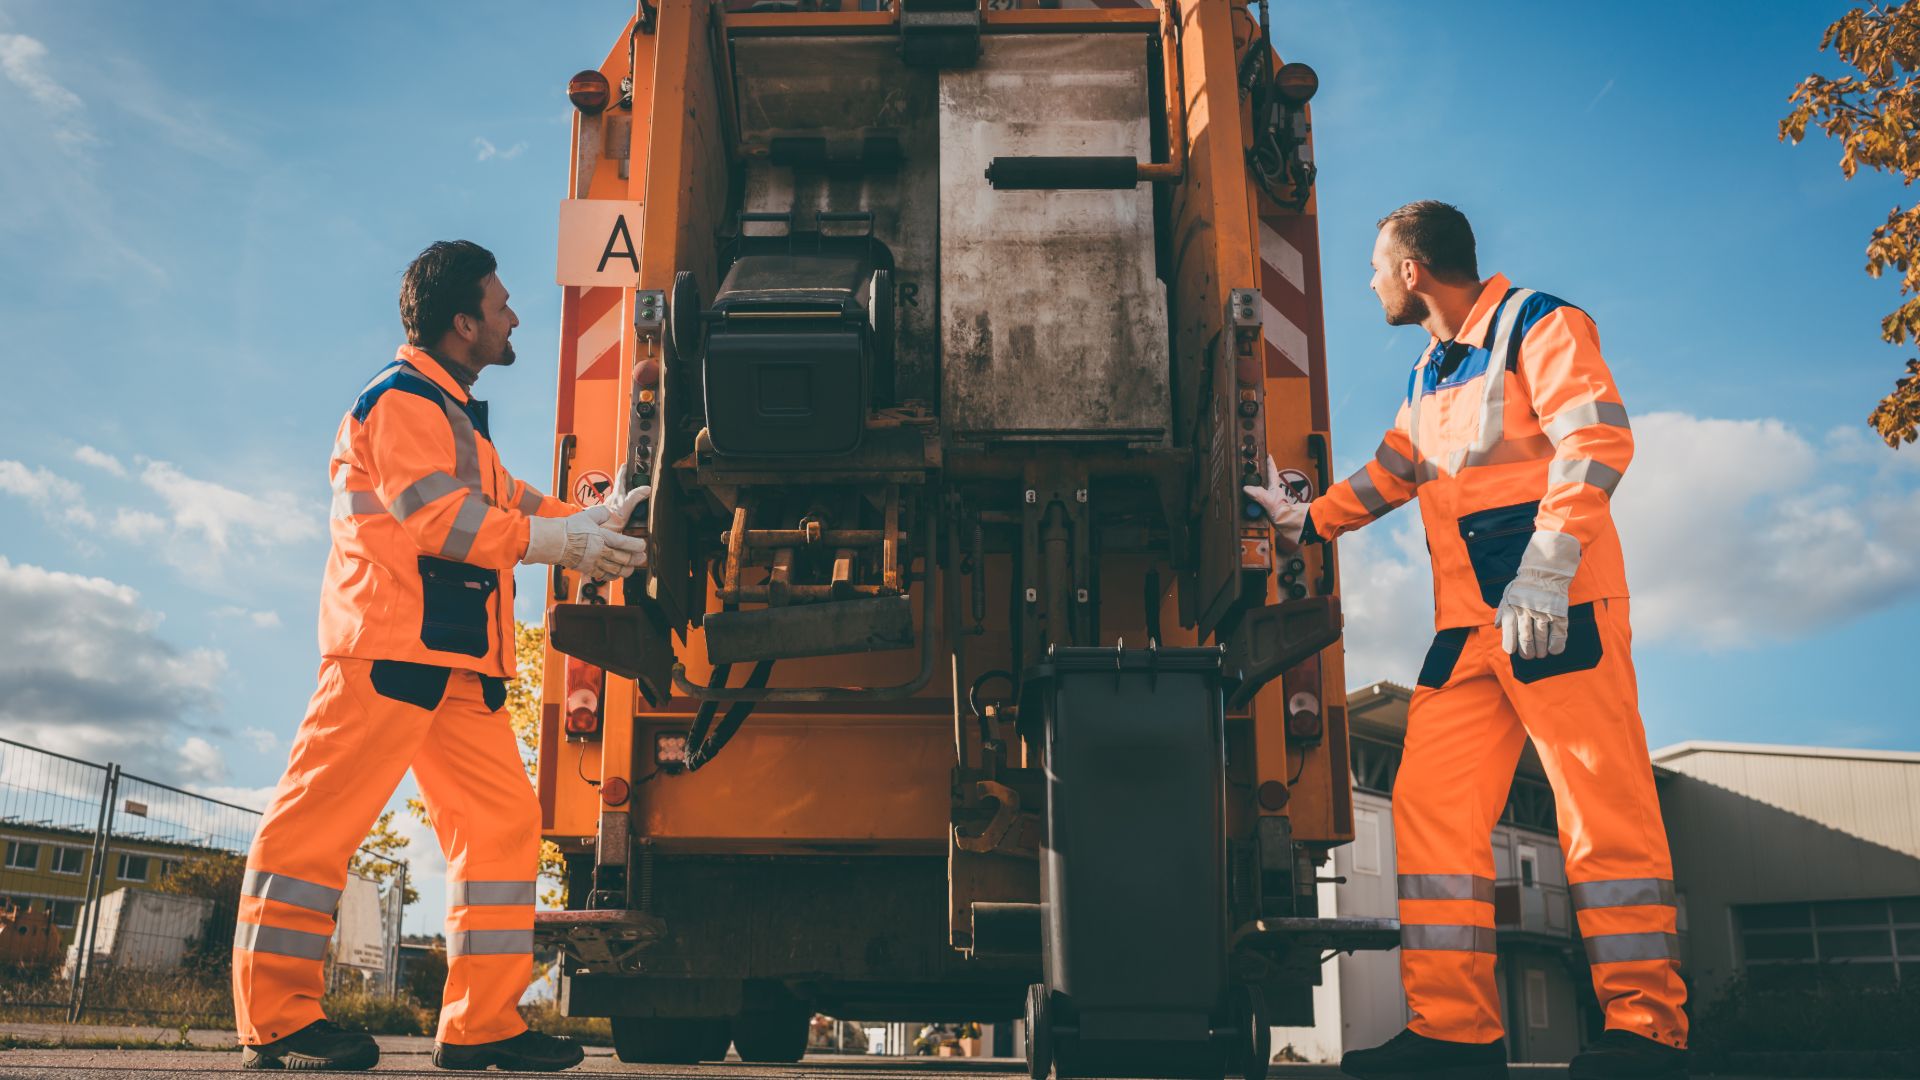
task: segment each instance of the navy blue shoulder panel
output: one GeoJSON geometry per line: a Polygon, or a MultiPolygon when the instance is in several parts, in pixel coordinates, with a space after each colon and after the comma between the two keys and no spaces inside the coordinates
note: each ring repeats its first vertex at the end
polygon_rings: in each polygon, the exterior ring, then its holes
{"type": "Polygon", "coordinates": [[[389,391],[399,391],[413,394],[442,405],[446,399],[444,393],[429,380],[414,369],[404,364],[396,364],[363,391],[354,404],[352,414],[356,421],[364,423],[377,401],[389,391]]]}
{"type": "Polygon", "coordinates": [[[1506,365],[1510,371],[1516,368],[1520,347],[1530,329],[1549,314],[1561,308],[1570,308],[1586,315],[1585,311],[1556,296],[1536,291],[1524,301],[1519,312],[1512,341],[1512,352],[1506,359],[1506,365]]]}

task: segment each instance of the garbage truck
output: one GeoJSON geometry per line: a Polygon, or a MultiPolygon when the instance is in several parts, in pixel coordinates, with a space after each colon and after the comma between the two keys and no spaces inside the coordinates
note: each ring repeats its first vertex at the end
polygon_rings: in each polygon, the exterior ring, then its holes
{"type": "Polygon", "coordinates": [[[554,460],[556,492],[588,504],[620,485],[652,488],[629,528],[649,541],[646,569],[611,583],[555,568],[550,579],[537,782],[545,835],[565,854],[565,909],[539,913],[536,932],[562,955],[561,1005],[569,1015],[609,1017],[622,1061],[798,1060],[815,1012],[867,1020],[1018,1021],[1032,1076],[1262,1077],[1272,1025],[1308,1023],[1324,955],[1397,943],[1392,922],[1321,917],[1315,891],[1330,850],[1353,835],[1335,547],[1284,552],[1242,485],[1265,482],[1268,457],[1300,500],[1327,488],[1331,466],[1308,64],[1282,62],[1283,32],[1257,0],[772,0],[642,0],[598,64],[571,77],[572,163],[559,214],[556,279],[563,292],[554,460]]]}

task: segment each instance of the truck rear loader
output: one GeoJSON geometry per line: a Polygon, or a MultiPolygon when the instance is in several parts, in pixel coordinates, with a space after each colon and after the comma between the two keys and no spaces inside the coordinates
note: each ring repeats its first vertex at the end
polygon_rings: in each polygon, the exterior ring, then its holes
{"type": "Polygon", "coordinates": [[[643,0],[600,64],[573,77],[573,164],[561,215],[556,492],[591,503],[620,481],[653,489],[632,528],[650,541],[647,569],[605,585],[553,571],[538,772],[544,832],[566,855],[566,910],[540,913],[539,934],[563,948],[565,1012],[609,1018],[624,1061],[798,1060],[815,1011],[864,1020],[1023,1020],[1033,1076],[1264,1076],[1269,1025],[1307,1023],[1324,953],[1395,944],[1392,922],[1319,918],[1315,870],[1353,831],[1334,548],[1283,554],[1242,484],[1263,483],[1269,454],[1302,500],[1327,486],[1330,461],[1307,66],[1280,62],[1271,21],[1236,0],[1066,6],[998,0],[643,0]]]}

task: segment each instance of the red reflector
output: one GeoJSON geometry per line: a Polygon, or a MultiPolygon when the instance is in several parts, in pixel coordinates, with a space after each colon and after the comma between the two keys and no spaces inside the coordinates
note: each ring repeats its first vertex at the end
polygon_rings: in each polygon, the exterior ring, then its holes
{"type": "Polygon", "coordinates": [[[599,727],[599,718],[593,710],[585,708],[575,708],[568,713],[565,724],[565,730],[569,735],[590,734],[597,731],[599,727]]]}
{"type": "Polygon", "coordinates": [[[618,806],[623,805],[628,801],[630,794],[630,785],[626,779],[618,776],[606,778],[601,785],[601,794],[603,802],[610,806],[618,806]]]}
{"type": "Polygon", "coordinates": [[[1278,811],[1286,806],[1290,798],[1290,792],[1286,785],[1276,780],[1270,780],[1260,784],[1257,790],[1257,799],[1262,808],[1271,811],[1278,811]]]}
{"type": "Polygon", "coordinates": [[[611,86],[605,75],[594,69],[587,69],[573,76],[568,85],[568,97],[578,110],[589,115],[596,114],[606,108],[611,98],[611,86]]]}
{"type": "Polygon", "coordinates": [[[1275,85],[1281,95],[1294,105],[1306,104],[1316,93],[1319,87],[1318,74],[1308,65],[1298,62],[1285,64],[1275,75],[1275,85]]]}

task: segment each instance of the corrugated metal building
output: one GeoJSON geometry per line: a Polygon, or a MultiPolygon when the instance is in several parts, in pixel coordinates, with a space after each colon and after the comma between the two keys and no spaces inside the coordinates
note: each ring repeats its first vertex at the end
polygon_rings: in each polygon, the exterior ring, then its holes
{"type": "MultiPolygon", "coordinates": [[[[1815,963],[1838,964],[1848,976],[1881,983],[1920,976],[1920,754],[1718,743],[1684,743],[1652,753],[1676,871],[1682,953],[1696,1001],[1712,1000],[1740,972],[1760,982],[1802,978],[1815,963]]],[[[1528,746],[1494,840],[1501,997],[1514,1061],[1564,1061],[1603,1029],[1568,899],[1551,795],[1537,757],[1528,746]]],[[[1406,727],[1409,690],[1381,682],[1350,694],[1356,840],[1335,852],[1332,874],[1345,882],[1320,886],[1323,915],[1395,917],[1396,893],[1390,796],[1406,727]]],[[[1401,1030],[1408,1016],[1399,980],[1398,952],[1345,955],[1325,965],[1325,984],[1315,990],[1316,1027],[1275,1029],[1274,1044],[1308,1060],[1333,1061],[1345,1050],[1375,1045],[1401,1030]]]]}
{"type": "Polygon", "coordinates": [[[1676,870],[1676,883],[1694,927],[1685,952],[1688,976],[1698,999],[1710,1000],[1741,972],[1758,983],[1798,979],[1815,963],[1865,982],[1891,984],[1897,980],[1920,979],[1920,753],[1688,741],[1653,753],[1676,870]]]}

